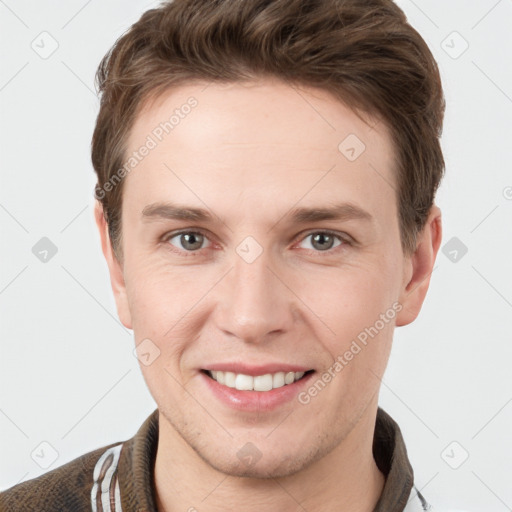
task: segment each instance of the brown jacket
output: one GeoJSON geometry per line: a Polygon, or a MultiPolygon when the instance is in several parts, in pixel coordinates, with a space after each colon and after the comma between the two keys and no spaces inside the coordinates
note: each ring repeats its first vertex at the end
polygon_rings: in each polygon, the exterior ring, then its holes
{"type": "MultiPolygon", "coordinates": [[[[0,494],[0,512],[59,511],[82,512],[157,512],[153,474],[158,438],[158,408],[145,421],[134,437],[124,442],[113,443],[83,455],[66,464],[33,479],[14,486],[0,494]]],[[[413,485],[413,473],[399,427],[389,415],[379,408],[377,418],[373,447],[374,457],[379,468],[386,476],[385,486],[374,512],[413,512],[425,510],[432,510],[413,485]]]]}

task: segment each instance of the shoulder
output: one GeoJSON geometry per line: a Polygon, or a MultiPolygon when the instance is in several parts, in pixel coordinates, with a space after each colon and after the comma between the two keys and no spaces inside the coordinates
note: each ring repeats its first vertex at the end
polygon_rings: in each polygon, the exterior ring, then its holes
{"type": "Polygon", "coordinates": [[[91,510],[91,497],[94,481],[97,477],[94,473],[98,471],[101,466],[98,462],[103,457],[114,452],[119,452],[123,443],[118,442],[97,449],[81,456],[36,478],[18,484],[0,493],[0,511],[5,512],[11,512],[35,510],[53,510],[78,512],[91,510]],[[117,446],[118,450],[108,450],[117,446]]]}

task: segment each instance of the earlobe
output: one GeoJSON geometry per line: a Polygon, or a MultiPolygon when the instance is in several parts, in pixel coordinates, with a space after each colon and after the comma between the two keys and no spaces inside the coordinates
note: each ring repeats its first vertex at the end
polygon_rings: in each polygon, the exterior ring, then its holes
{"type": "Polygon", "coordinates": [[[100,237],[102,250],[109,269],[111,286],[116,304],[118,315],[123,325],[128,329],[132,329],[131,315],[127,298],[126,288],[122,266],[114,253],[111,242],[108,229],[108,225],[106,221],[101,203],[96,199],[94,212],[96,224],[98,228],[100,237]]]}
{"type": "Polygon", "coordinates": [[[418,315],[420,311],[429,287],[430,279],[441,242],[442,236],[441,210],[434,204],[431,209],[426,223],[422,231],[418,236],[416,250],[406,261],[407,271],[405,276],[399,301],[402,304],[403,308],[397,316],[396,326],[401,326],[406,325],[414,321],[418,315]]]}

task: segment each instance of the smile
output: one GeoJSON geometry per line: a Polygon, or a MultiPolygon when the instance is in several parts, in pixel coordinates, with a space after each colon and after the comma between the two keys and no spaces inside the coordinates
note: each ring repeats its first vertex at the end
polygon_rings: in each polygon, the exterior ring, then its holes
{"type": "Polygon", "coordinates": [[[207,370],[206,374],[218,383],[228,387],[242,391],[270,391],[293,383],[301,379],[307,374],[311,373],[313,370],[305,372],[283,372],[269,373],[262,375],[252,376],[240,373],[236,373],[227,371],[221,371],[207,370]]]}

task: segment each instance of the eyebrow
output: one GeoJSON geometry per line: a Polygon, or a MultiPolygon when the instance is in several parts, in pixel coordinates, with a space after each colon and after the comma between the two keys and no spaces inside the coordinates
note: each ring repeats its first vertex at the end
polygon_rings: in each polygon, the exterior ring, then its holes
{"type": "MultiPolygon", "coordinates": [[[[373,222],[374,218],[369,212],[351,203],[342,203],[329,207],[294,208],[282,218],[289,218],[289,222],[300,224],[330,220],[336,220],[340,221],[349,220],[361,220],[369,222],[373,222]]],[[[212,222],[215,218],[207,209],[183,206],[167,202],[158,202],[146,206],[142,211],[142,221],[149,221],[153,219],[195,221],[212,222]]]]}

